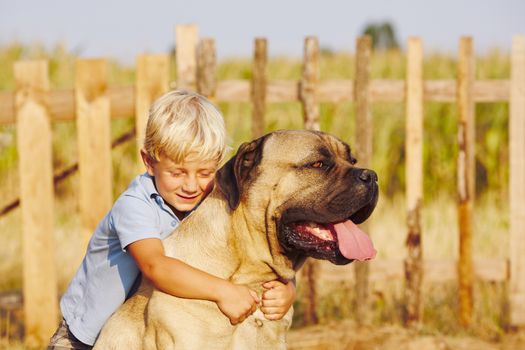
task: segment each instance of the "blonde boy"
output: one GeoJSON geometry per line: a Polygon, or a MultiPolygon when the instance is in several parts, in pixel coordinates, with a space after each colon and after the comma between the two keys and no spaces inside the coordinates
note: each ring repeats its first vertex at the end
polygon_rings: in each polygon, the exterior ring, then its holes
{"type": "MultiPolygon", "coordinates": [[[[176,259],[165,256],[162,242],[199,203],[211,190],[216,170],[226,155],[226,133],[222,116],[215,106],[202,96],[188,91],[172,91],[159,98],[150,109],[144,145],[141,153],[147,172],[136,177],[98,226],[90,240],[84,260],[61,300],[60,305],[64,319],[51,340],[48,349],[90,349],[107,319],[125,300],[140,273],[151,281],[160,290],[179,297],[213,301],[232,324],[241,322],[254,311],[260,301],[255,292],[242,285],[237,285],[194,268],[176,259]]],[[[286,285],[276,281],[270,281],[264,284],[266,291],[263,295],[261,309],[269,319],[281,319],[289,309],[295,296],[295,287],[290,283],[286,285]]]]}

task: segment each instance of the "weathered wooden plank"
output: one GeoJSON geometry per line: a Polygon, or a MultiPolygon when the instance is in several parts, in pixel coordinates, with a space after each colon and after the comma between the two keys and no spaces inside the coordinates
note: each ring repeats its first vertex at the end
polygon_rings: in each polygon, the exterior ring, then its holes
{"type": "Polygon", "coordinates": [[[5,124],[12,124],[16,122],[15,113],[16,113],[15,108],[15,96],[16,92],[7,91],[5,92],[0,92],[0,125],[5,124]]]}
{"type": "MultiPolygon", "coordinates": [[[[365,36],[357,39],[356,46],[356,63],[354,87],[355,112],[356,116],[356,127],[355,132],[356,142],[355,146],[357,158],[361,167],[366,168],[370,167],[372,156],[372,141],[373,129],[371,109],[370,88],[370,59],[372,48],[372,41],[370,36],[365,36]]],[[[356,284],[356,298],[361,301],[356,305],[356,314],[358,322],[363,323],[368,323],[370,319],[369,306],[369,267],[368,262],[355,262],[356,284]]],[[[369,224],[366,222],[360,226],[368,233],[369,224]]]]}
{"type": "Polygon", "coordinates": [[[444,102],[448,102],[455,101],[457,97],[457,92],[456,94],[457,86],[457,81],[453,80],[435,80],[431,81],[424,81],[424,100],[427,101],[444,102]]]}
{"type": "MultiPolygon", "coordinates": [[[[405,80],[390,80],[376,79],[370,81],[369,92],[371,102],[403,102],[405,98],[405,80]]],[[[335,103],[354,100],[353,80],[332,79],[320,81],[318,88],[319,102],[328,102],[335,103]]],[[[509,101],[509,80],[479,80],[474,82],[473,91],[474,102],[492,102],[509,101]]],[[[457,82],[453,80],[428,80],[423,82],[424,101],[445,102],[457,102],[457,82]]],[[[268,89],[267,96],[267,103],[299,101],[299,85],[297,81],[270,80],[267,84],[268,89]]],[[[218,91],[220,97],[219,102],[249,102],[248,84],[244,80],[226,80],[219,82],[218,91]]]]}
{"type": "Polygon", "coordinates": [[[423,279],[423,258],[421,223],[421,216],[423,193],[423,68],[423,51],[420,39],[412,37],[408,41],[408,55],[406,101],[406,139],[405,143],[406,161],[406,172],[407,226],[408,230],[406,239],[407,255],[405,262],[405,291],[406,319],[408,325],[415,325],[421,321],[422,311],[422,303],[421,290],[423,279]]]}
{"type": "Polygon", "coordinates": [[[509,182],[510,228],[510,253],[511,279],[509,288],[510,300],[510,323],[517,326],[525,326],[525,75],[525,36],[514,36],[511,57],[511,92],[509,126],[510,177],[509,182]]]}
{"type": "Polygon", "coordinates": [[[309,130],[320,130],[320,123],[319,118],[320,110],[318,88],[320,77],[320,70],[319,61],[320,55],[318,39],[315,37],[307,37],[305,40],[302,75],[299,86],[299,98],[303,107],[303,116],[305,128],[309,130]]]}
{"type": "Polygon", "coordinates": [[[216,101],[219,102],[250,102],[250,82],[247,80],[224,80],[218,82],[217,86],[216,101]]]}
{"type": "Polygon", "coordinates": [[[370,80],[370,98],[371,102],[375,102],[379,101],[384,102],[400,102],[404,101],[405,97],[406,84],[405,81],[397,80],[370,80]]]}
{"type": "Polygon", "coordinates": [[[176,26],[176,55],[177,89],[185,89],[196,90],[196,69],[197,65],[196,60],[196,49],[198,42],[198,27],[193,24],[181,24],[176,26]]]}
{"type": "Polygon", "coordinates": [[[510,84],[509,80],[478,80],[473,82],[473,96],[474,102],[501,102],[508,101],[510,96],[510,84]]]}
{"type": "Polygon", "coordinates": [[[217,81],[216,79],[217,61],[215,45],[215,41],[210,38],[203,38],[200,42],[197,48],[197,91],[204,96],[213,101],[215,98],[217,81]]]}
{"type": "Polygon", "coordinates": [[[252,138],[257,138],[263,135],[265,130],[264,116],[266,109],[266,100],[267,80],[266,76],[267,58],[267,40],[264,38],[256,38],[254,45],[254,57],[252,67],[251,90],[252,117],[251,120],[252,124],[251,129],[252,138]]]}
{"type": "Polygon", "coordinates": [[[134,116],[135,112],[135,86],[116,86],[107,88],[110,106],[110,113],[112,118],[128,118],[134,116]]]}
{"type": "MultiPolygon", "coordinates": [[[[506,80],[479,80],[474,82],[473,98],[475,102],[495,102],[508,101],[510,94],[510,82],[506,80]]],[[[124,118],[133,116],[135,112],[134,99],[135,86],[116,86],[107,88],[111,103],[111,118],[124,118]]],[[[53,121],[71,120],[75,118],[74,91],[70,89],[49,91],[48,97],[50,113],[53,121]]],[[[401,80],[378,80],[370,80],[370,99],[374,102],[403,102],[405,98],[405,82],[401,80]]],[[[250,102],[250,82],[246,80],[223,80],[216,83],[215,98],[211,97],[214,102],[250,102]]],[[[320,81],[318,88],[319,102],[338,103],[348,101],[353,101],[353,80],[335,80],[320,81]]],[[[299,81],[272,80],[267,82],[267,103],[299,102],[299,81]]],[[[432,80],[423,82],[424,90],[424,100],[438,102],[453,102],[457,101],[456,80],[432,80]]],[[[14,92],[0,92],[0,125],[14,123],[14,92]]]]}
{"type": "Polygon", "coordinates": [[[325,102],[338,103],[353,100],[354,90],[354,84],[353,80],[329,80],[325,81],[320,81],[318,89],[319,101],[325,102]]]}
{"type": "Polygon", "coordinates": [[[160,55],[141,55],[137,58],[136,69],[135,118],[136,139],[137,153],[137,165],[138,169],[145,169],[140,155],[140,151],[143,147],[146,127],[150,106],[154,101],[168,90],[169,80],[169,56],[162,54],[160,55]]]}
{"type": "Polygon", "coordinates": [[[75,110],[74,89],[68,89],[66,90],[61,90],[51,91],[48,96],[50,111],[53,121],[62,121],[73,120],[75,116],[75,110]]]}
{"type": "Polygon", "coordinates": [[[275,81],[267,81],[267,102],[276,103],[288,102],[293,101],[299,101],[299,82],[297,81],[273,80],[275,81]]]}
{"type": "Polygon", "coordinates": [[[57,282],[54,249],[54,199],[52,157],[52,131],[46,95],[49,90],[48,65],[47,61],[15,62],[14,71],[16,86],[15,98],[16,102],[15,109],[17,128],[17,147],[19,158],[20,195],[21,199],[23,275],[24,317],[26,341],[30,347],[43,347],[55,330],[58,323],[57,282]]]}
{"type": "Polygon", "coordinates": [[[475,59],[472,38],[463,36],[460,41],[457,84],[459,118],[458,123],[458,144],[459,148],[457,165],[458,169],[458,200],[459,238],[459,258],[458,265],[460,320],[464,326],[469,326],[472,320],[473,300],[473,280],[474,276],[472,262],[473,209],[475,172],[474,153],[474,139],[475,127],[473,89],[475,66],[475,59]]]}
{"type": "Polygon", "coordinates": [[[103,59],[83,59],[76,62],[75,89],[79,174],[79,207],[80,211],[82,239],[86,245],[98,223],[110,208],[112,203],[112,172],[110,126],[110,102],[107,90],[107,62],[103,59]]]}
{"type": "MultiPolygon", "coordinates": [[[[304,125],[305,129],[319,131],[320,129],[320,107],[318,97],[318,87],[320,75],[320,71],[319,60],[320,56],[319,43],[317,37],[306,37],[304,43],[304,48],[302,74],[299,85],[299,99],[302,105],[304,125]]],[[[317,307],[317,295],[316,286],[318,261],[310,258],[304,264],[302,270],[302,284],[305,288],[304,298],[303,302],[305,306],[304,320],[306,324],[318,324],[317,307]]]]}
{"type": "MultiPolygon", "coordinates": [[[[61,89],[59,90],[53,90],[49,91],[46,98],[50,117],[53,122],[58,121],[66,121],[75,119],[75,96],[74,89],[61,89]]],[[[128,118],[134,115],[134,100],[135,86],[115,86],[108,89],[111,106],[111,114],[112,118],[128,118]]],[[[14,111],[14,93],[10,92],[0,92],[0,125],[5,124],[10,124],[15,122],[14,111]]]]}

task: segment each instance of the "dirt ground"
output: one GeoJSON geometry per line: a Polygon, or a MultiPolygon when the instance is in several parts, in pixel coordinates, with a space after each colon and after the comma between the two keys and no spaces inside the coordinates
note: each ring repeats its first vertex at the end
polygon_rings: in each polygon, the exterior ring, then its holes
{"type": "MultiPolygon", "coordinates": [[[[395,350],[525,350],[525,329],[501,336],[497,341],[490,341],[470,336],[454,336],[438,334],[428,334],[404,328],[398,325],[387,325],[379,327],[359,326],[353,320],[345,320],[323,325],[304,327],[290,330],[288,334],[288,350],[295,350],[395,350]]],[[[20,342],[23,332],[21,302],[21,294],[10,294],[4,293],[0,300],[4,300],[0,308],[0,350],[23,350],[27,349],[20,342]]]]}
{"type": "MultiPolygon", "coordinates": [[[[318,326],[314,326],[291,330],[288,335],[288,350],[295,350],[428,350],[525,350],[525,331],[506,335],[499,341],[490,342],[470,337],[456,337],[437,335],[424,335],[396,326],[370,327],[359,327],[349,320],[333,324],[318,326]]],[[[20,341],[0,338],[0,350],[27,350],[20,341]]]]}
{"type": "Polygon", "coordinates": [[[525,350],[525,331],[518,332],[506,335],[499,341],[492,342],[470,337],[455,337],[439,335],[425,335],[397,326],[369,327],[359,327],[351,321],[344,321],[329,325],[314,326],[291,330],[288,335],[289,350],[367,350],[525,350]]]}

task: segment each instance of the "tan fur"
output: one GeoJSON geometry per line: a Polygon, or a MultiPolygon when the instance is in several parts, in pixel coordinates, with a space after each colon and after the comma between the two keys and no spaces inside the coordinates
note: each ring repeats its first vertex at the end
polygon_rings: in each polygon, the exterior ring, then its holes
{"type": "MultiPolygon", "coordinates": [[[[261,294],[263,282],[278,278],[291,280],[294,276],[293,262],[283,255],[277,237],[276,219],[280,216],[281,205],[298,193],[311,193],[313,201],[328,184],[301,177],[294,173],[293,166],[308,158],[320,142],[329,146],[336,154],[344,152],[342,145],[336,138],[299,131],[273,133],[265,142],[263,155],[256,178],[250,184],[249,191],[245,191],[240,201],[239,207],[232,211],[217,186],[196,211],[186,218],[173,234],[164,241],[166,254],[182,260],[195,267],[231,281],[247,285],[261,294]]],[[[293,309],[280,321],[267,321],[259,310],[239,325],[233,326],[213,302],[177,298],[154,289],[147,281],[143,281],[138,293],[133,296],[108,320],[97,341],[95,349],[122,349],[126,350],[149,349],[286,349],[286,332],[291,323],[293,309]]]]}

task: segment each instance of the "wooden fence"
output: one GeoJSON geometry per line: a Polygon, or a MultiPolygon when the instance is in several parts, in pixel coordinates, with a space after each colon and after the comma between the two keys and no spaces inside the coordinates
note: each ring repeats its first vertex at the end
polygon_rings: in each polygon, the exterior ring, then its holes
{"type": "MultiPolygon", "coordinates": [[[[354,101],[357,121],[356,144],[357,156],[364,165],[370,162],[373,131],[370,106],[375,102],[404,102],[406,106],[406,136],[407,256],[403,262],[378,260],[364,264],[353,264],[354,268],[343,268],[321,263],[306,265],[303,277],[310,288],[311,300],[315,300],[316,275],[331,280],[356,279],[356,291],[362,301],[368,294],[368,280],[405,278],[407,323],[416,325],[421,319],[421,286],[424,280],[444,280],[459,279],[460,319],[466,326],[471,322],[473,280],[509,281],[510,320],[513,325],[525,325],[525,36],[516,36],[513,40],[511,62],[512,73],[509,80],[474,80],[474,43],[468,36],[460,39],[457,80],[424,80],[422,69],[423,54],[421,40],[414,37],[408,40],[407,80],[370,80],[371,40],[367,37],[357,39],[356,47],[356,72],[354,80],[319,80],[320,51],[317,38],[309,37],[305,39],[303,72],[300,81],[268,81],[266,77],[267,51],[265,38],[256,38],[254,48],[253,72],[251,80],[235,80],[215,81],[216,64],[215,45],[212,39],[199,40],[197,28],[191,25],[181,25],[176,28],[177,87],[196,89],[216,102],[250,102],[252,106],[252,133],[255,138],[263,133],[265,108],[268,103],[301,101],[306,128],[319,129],[319,103],[354,101]],[[472,224],[474,176],[474,103],[508,101],[510,105],[510,260],[492,260],[472,261],[472,224]],[[429,261],[423,259],[421,245],[424,235],[421,229],[422,187],[424,170],[422,164],[423,122],[423,106],[426,101],[457,102],[459,115],[458,198],[460,245],[460,261],[429,261]]],[[[20,181],[20,206],[22,211],[24,284],[23,290],[26,338],[37,343],[45,342],[57,324],[57,294],[53,244],[53,175],[51,155],[51,122],[76,119],[78,139],[79,196],[83,239],[87,240],[97,223],[111,206],[111,160],[110,119],[136,116],[136,137],[143,138],[146,110],[151,102],[168,89],[168,55],[142,55],[137,60],[135,86],[107,86],[107,62],[102,59],[76,61],[75,89],[57,90],[49,88],[47,61],[17,62],[14,67],[17,91],[0,93],[0,124],[17,123],[20,181]]],[[[366,301],[356,311],[365,317],[366,301]]],[[[311,305],[311,314],[315,323],[315,305],[311,305]]]]}

